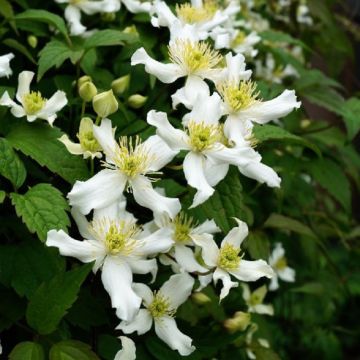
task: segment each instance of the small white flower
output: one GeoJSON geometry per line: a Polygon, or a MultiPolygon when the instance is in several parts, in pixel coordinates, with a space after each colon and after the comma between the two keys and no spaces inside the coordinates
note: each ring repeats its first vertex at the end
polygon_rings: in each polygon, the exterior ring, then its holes
{"type": "Polygon", "coordinates": [[[253,360],[257,358],[253,350],[255,346],[256,347],[260,347],[259,346],[266,348],[270,348],[270,344],[269,343],[266,339],[262,338],[257,338],[254,343],[253,338],[254,333],[258,330],[258,325],[254,323],[252,323],[248,329],[246,335],[245,339],[246,345],[246,353],[249,359],[253,360]]]}
{"type": "Polygon", "coordinates": [[[16,98],[20,105],[11,99],[7,91],[5,91],[0,100],[0,105],[9,107],[11,108],[11,112],[14,116],[19,118],[25,116],[27,117],[27,121],[32,122],[39,118],[48,121],[51,126],[57,117],[56,112],[60,111],[67,103],[66,94],[62,91],[56,91],[54,95],[49,99],[43,98],[40,92],[30,91],[30,84],[35,74],[29,71],[23,71],[19,74],[18,81],[18,87],[16,95],[16,98]]]}
{"type": "Polygon", "coordinates": [[[119,0],[120,2],[124,4],[128,11],[132,13],[140,13],[144,12],[149,13],[151,9],[152,5],[151,1],[137,0],[119,0]]]}
{"type": "Polygon", "coordinates": [[[152,256],[169,250],[173,243],[169,240],[168,229],[161,229],[147,236],[142,237],[142,231],[132,216],[122,210],[119,204],[114,204],[110,207],[94,211],[94,217],[91,223],[74,207],[72,213],[81,234],[85,240],[79,241],[72,238],[63,231],[50,230],[47,236],[46,245],[58,248],[61,255],[74,257],[85,263],[95,262],[93,268],[94,273],[101,268],[102,272],[101,276],[104,287],[111,297],[112,307],[117,309],[117,316],[122,319],[131,320],[137,312],[141,303],[141,298],[132,290],[132,273],[143,274],[151,273],[155,278],[157,270],[156,259],[147,259],[148,256],[152,256]]]}
{"type": "Polygon", "coordinates": [[[8,54],[1,56],[0,57],[0,77],[9,77],[11,74],[12,76],[12,71],[10,67],[10,61],[14,58],[14,54],[12,53],[8,53],[8,54]]]}
{"type": "Polygon", "coordinates": [[[270,304],[262,304],[267,292],[267,288],[266,285],[264,285],[251,292],[249,286],[245,283],[241,284],[243,291],[243,297],[248,307],[248,311],[254,313],[270,315],[274,315],[274,307],[270,304]]]}
{"type": "Polygon", "coordinates": [[[122,343],[123,348],[116,353],[114,360],[135,360],[136,358],[136,349],[134,341],[129,338],[125,336],[121,336],[119,337],[122,343]]]}
{"type": "Polygon", "coordinates": [[[231,275],[242,281],[255,281],[264,276],[270,278],[275,274],[271,267],[263,260],[249,261],[242,258],[240,246],[243,241],[248,234],[248,229],[247,224],[237,219],[238,226],[232,229],[222,241],[220,249],[217,246],[214,240],[208,239],[206,241],[195,239],[194,243],[202,248],[202,256],[205,264],[212,268],[216,268],[212,276],[215,284],[220,280],[222,281],[223,285],[220,295],[220,301],[228,295],[231,288],[238,286],[238,282],[231,281],[231,275]]]}
{"type": "Polygon", "coordinates": [[[178,307],[187,300],[191,293],[194,283],[194,279],[186,273],[173,275],[162,286],[158,291],[153,293],[149,287],[143,284],[134,284],[133,287],[135,292],[143,299],[144,309],[140,309],[138,313],[132,321],[122,321],[117,328],[121,330],[126,334],[136,332],[141,335],[149,331],[154,323],[156,335],[161,339],[172,349],[178,351],[182,356],[186,356],[192,353],[196,349],[192,344],[192,339],[180,332],[174,319],[174,316],[178,307]]]}
{"type": "Polygon", "coordinates": [[[126,187],[130,188],[137,203],[152,210],[156,216],[166,214],[173,219],[180,210],[181,206],[179,200],[175,198],[169,198],[161,195],[153,189],[151,181],[146,175],[157,174],[159,170],[172,160],[176,153],[172,150],[157,136],[152,136],[142,143],[139,137],[134,141],[123,136],[118,144],[115,140],[110,119],[103,119],[100,126],[94,126],[93,130],[95,137],[102,148],[106,156],[106,160],[104,164],[105,169],[101,171],[87,181],[77,181],[68,195],[71,205],[78,207],[83,214],[87,214],[93,209],[100,209],[118,201],[121,197],[126,187]]]}
{"type": "Polygon", "coordinates": [[[68,151],[72,154],[77,155],[83,155],[83,158],[86,159],[90,157],[93,159],[96,157],[99,158],[103,157],[101,151],[102,149],[100,145],[97,141],[94,136],[93,129],[93,121],[89,118],[83,118],[80,123],[79,132],[77,136],[79,140],[79,143],[75,143],[71,141],[67,135],[65,134],[59,139],[66,147],[68,151]]]}
{"type": "Polygon", "coordinates": [[[273,251],[269,259],[269,263],[272,267],[274,271],[274,275],[271,281],[269,286],[269,290],[273,291],[279,289],[278,278],[286,282],[295,282],[295,270],[291,268],[287,265],[287,261],[285,257],[285,251],[281,243],[276,243],[273,251]]]}

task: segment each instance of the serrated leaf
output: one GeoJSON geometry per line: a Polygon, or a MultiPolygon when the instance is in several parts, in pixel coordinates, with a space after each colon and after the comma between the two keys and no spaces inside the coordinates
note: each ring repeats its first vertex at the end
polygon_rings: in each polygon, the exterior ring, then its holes
{"type": "Polygon", "coordinates": [[[38,184],[30,189],[26,194],[22,195],[15,193],[10,194],[12,202],[15,207],[17,215],[22,218],[23,222],[27,225],[28,229],[32,233],[36,232],[40,240],[44,241],[46,238],[47,232],[52,229],[61,229],[66,230],[69,225],[70,227],[70,221],[66,211],[68,210],[68,205],[61,192],[49,184],[38,184]]]}
{"type": "Polygon", "coordinates": [[[92,48],[104,46],[111,46],[122,45],[125,43],[132,43],[136,41],[138,37],[133,34],[125,33],[117,30],[107,29],[105,30],[101,30],[96,32],[88,38],[86,40],[84,43],[84,48],[88,50],[92,48]]]}
{"type": "MultiPolygon", "coordinates": [[[[30,299],[26,314],[28,324],[40,334],[49,334],[55,331],[60,321],[77,298],[80,287],[91,270],[93,264],[86,264],[75,269],[58,275],[54,277],[49,281],[43,283],[37,290],[30,299]]],[[[59,357],[54,357],[51,359],[66,359],[59,357]]],[[[77,358],[78,360],[82,358],[77,358]]]]}
{"type": "Polygon", "coordinates": [[[284,129],[277,126],[271,125],[255,125],[253,131],[254,136],[259,142],[272,141],[281,141],[306,147],[310,149],[315,152],[319,156],[321,156],[320,150],[314,144],[303,138],[290,133],[284,129]]]}
{"type": "Polygon", "coordinates": [[[14,148],[31,157],[41,165],[46,167],[53,172],[58,174],[67,181],[72,184],[77,180],[85,180],[89,177],[89,173],[85,161],[81,158],[73,155],[69,153],[64,145],[58,139],[64,134],[58,128],[49,126],[45,124],[25,123],[19,125],[15,128],[7,135],[7,139],[14,148]]]}
{"type": "Polygon", "coordinates": [[[356,98],[351,98],[345,102],[341,110],[342,115],[344,120],[347,131],[347,133],[349,140],[352,140],[358,133],[360,129],[360,99],[356,98]]]}
{"type": "Polygon", "coordinates": [[[14,39],[6,39],[2,41],[3,43],[4,44],[16,50],[17,50],[25,56],[34,64],[36,64],[36,62],[32,55],[29,51],[25,46],[14,39]]]}
{"type": "Polygon", "coordinates": [[[26,169],[22,162],[7,140],[3,138],[0,138],[0,174],[9,180],[10,180],[13,185],[16,189],[20,187],[24,183],[26,176],[26,169]]]}
{"type": "Polygon", "coordinates": [[[49,356],[49,360],[100,360],[98,356],[92,351],[90,346],[82,342],[73,340],[65,340],[53,345],[50,350],[49,356]]]}
{"type": "Polygon", "coordinates": [[[9,355],[9,360],[45,360],[45,354],[43,349],[41,345],[37,343],[26,341],[28,342],[22,342],[16,345],[9,355]]]}

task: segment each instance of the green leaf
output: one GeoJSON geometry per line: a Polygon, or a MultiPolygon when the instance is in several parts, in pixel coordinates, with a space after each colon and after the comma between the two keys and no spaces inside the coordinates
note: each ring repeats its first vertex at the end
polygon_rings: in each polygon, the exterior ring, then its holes
{"type": "Polygon", "coordinates": [[[2,41],[3,43],[4,44],[16,50],[17,50],[24,55],[34,64],[36,64],[36,60],[34,59],[32,55],[29,51],[25,46],[14,39],[6,39],[2,41]]]}
{"type": "MultiPolygon", "coordinates": [[[[80,287],[91,270],[93,264],[86,264],[75,269],[58,275],[54,277],[49,281],[43,283],[32,296],[28,305],[26,316],[28,324],[40,334],[49,334],[56,330],[60,321],[77,298],[80,287]]],[[[65,359],[65,357],[60,357],[61,353],[57,351],[58,357],[54,357],[51,359],[65,359]]],[[[73,358],[79,360],[82,358],[73,358]]]]}
{"type": "Polygon", "coordinates": [[[56,127],[51,127],[46,124],[24,123],[15,128],[7,135],[7,139],[14,148],[31,157],[41,165],[46,167],[53,172],[58,174],[67,181],[72,184],[77,180],[86,180],[89,176],[88,170],[86,166],[86,162],[81,158],[73,155],[69,153],[64,145],[58,139],[64,134],[56,127]]]}
{"type": "Polygon", "coordinates": [[[67,27],[63,19],[59,16],[45,10],[35,9],[29,9],[15,16],[15,20],[27,20],[36,21],[49,24],[54,27],[66,38],[68,42],[70,41],[68,35],[67,27]]]}
{"type": "Polygon", "coordinates": [[[6,192],[2,190],[0,190],[0,203],[1,205],[4,201],[6,197],[6,192]]]}
{"type": "Polygon", "coordinates": [[[22,162],[7,140],[3,138],[0,138],[0,174],[9,180],[10,180],[13,185],[16,189],[20,187],[24,183],[26,176],[26,169],[22,162]]]}
{"type": "Polygon", "coordinates": [[[344,173],[343,169],[336,163],[329,159],[317,159],[308,164],[307,169],[319,184],[325,189],[342,205],[345,210],[349,212],[351,207],[351,195],[350,184],[348,179],[344,173]]]}
{"type": "Polygon", "coordinates": [[[257,360],[281,360],[281,359],[278,354],[275,353],[272,349],[263,347],[259,345],[260,346],[252,348],[257,360]]]}
{"type": "Polygon", "coordinates": [[[250,232],[249,235],[245,241],[244,247],[245,246],[249,252],[252,259],[268,259],[268,258],[270,254],[270,245],[267,236],[262,232],[250,232]]]}
{"type": "Polygon", "coordinates": [[[9,355],[9,360],[45,360],[45,354],[43,349],[41,345],[37,343],[26,341],[28,342],[22,342],[16,345],[9,355]]]}
{"type": "MultiPolygon", "coordinates": [[[[14,15],[13,9],[11,3],[7,0],[0,0],[0,14],[6,19],[11,19],[15,16],[14,15]]],[[[15,21],[12,20],[9,22],[13,29],[17,32],[16,25],[15,21]]]]}
{"type": "Polygon", "coordinates": [[[271,42],[277,42],[291,44],[298,45],[304,48],[308,48],[306,44],[304,44],[301,40],[294,38],[290,35],[286,33],[279,31],[269,30],[265,30],[267,31],[264,31],[259,34],[262,39],[271,42]]]}
{"type": "Polygon", "coordinates": [[[73,340],[66,340],[58,343],[52,346],[50,350],[49,356],[49,360],[100,360],[98,356],[92,351],[90,346],[82,342],[73,340]]]}
{"type": "Polygon", "coordinates": [[[71,57],[72,53],[71,49],[67,45],[61,41],[57,40],[53,40],[48,42],[44,48],[39,52],[39,64],[37,78],[38,82],[42,77],[46,71],[53,67],[59,68],[63,63],[67,59],[71,57]]]}
{"type": "Polygon", "coordinates": [[[15,207],[17,215],[22,218],[23,222],[27,225],[28,229],[32,233],[36,232],[40,240],[44,241],[46,238],[47,232],[52,229],[61,229],[66,230],[69,225],[70,227],[70,221],[66,212],[68,209],[68,205],[61,192],[49,184],[38,184],[30,189],[24,196],[13,192],[10,196],[15,207]]]}
{"type": "Polygon", "coordinates": [[[253,131],[255,137],[259,142],[272,141],[281,141],[292,144],[298,145],[309,148],[313,151],[319,156],[321,156],[320,151],[316,145],[305,139],[290,133],[284,129],[274,125],[255,125],[253,131]]]}
{"type": "Polygon", "coordinates": [[[319,296],[324,294],[324,287],[321,283],[317,282],[310,282],[300,286],[292,289],[289,291],[300,293],[310,294],[313,295],[317,295],[319,296]]]}
{"type": "Polygon", "coordinates": [[[360,129],[360,99],[356,98],[351,98],[345,102],[341,110],[347,131],[348,139],[351,140],[357,135],[360,129]]]}
{"type": "Polygon", "coordinates": [[[84,41],[84,48],[88,50],[92,48],[104,46],[109,46],[124,45],[125,42],[130,44],[135,42],[139,38],[133,34],[126,33],[116,30],[108,29],[106,30],[101,30],[96,32],[91,36],[84,41]]]}

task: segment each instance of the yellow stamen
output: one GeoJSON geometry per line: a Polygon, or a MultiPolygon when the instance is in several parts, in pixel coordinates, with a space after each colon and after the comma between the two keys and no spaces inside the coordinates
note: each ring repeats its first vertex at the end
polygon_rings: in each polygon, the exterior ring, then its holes
{"type": "Polygon", "coordinates": [[[280,258],[279,258],[276,263],[275,262],[274,268],[278,270],[282,270],[286,268],[287,266],[287,261],[285,257],[284,256],[280,258]]]}
{"type": "Polygon", "coordinates": [[[207,124],[205,122],[201,122],[189,121],[187,128],[187,130],[189,137],[189,144],[194,151],[201,152],[205,150],[211,149],[216,142],[221,142],[223,138],[223,134],[221,126],[217,125],[207,124]]]}
{"type": "Polygon", "coordinates": [[[35,114],[43,108],[46,102],[46,99],[42,97],[40,92],[31,91],[30,93],[24,95],[23,98],[23,106],[25,111],[27,115],[33,115],[35,114]]]}
{"type": "Polygon", "coordinates": [[[93,123],[91,119],[89,118],[83,118],[80,123],[79,134],[78,132],[77,136],[80,142],[82,149],[92,152],[95,152],[103,150],[102,149],[100,145],[94,136],[93,129],[93,123]]]}
{"type": "Polygon", "coordinates": [[[218,266],[223,269],[226,270],[233,270],[237,268],[238,268],[241,258],[241,256],[239,256],[240,250],[239,248],[235,248],[233,245],[226,243],[225,245],[220,248],[220,252],[218,262],[218,266]]]}
{"type": "Polygon", "coordinates": [[[192,217],[188,217],[186,214],[182,213],[178,214],[173,221],[173,225],[175,230],[173,239],[177,242],[184,243],[191,241],[190,233],[191,231],[196,225],[192,217]]]}
{"type": "Polygon", "coordinates": [[[148,309],[154,319],[160,318],[164,316],[168,316],[173,317],[175,314],[176,309],[171,309],[169,299],[161,294],[160,292],[156,292],[158,293],[154,293],[154,298],[152,302],[148,307],[148,309]]]}
{"type": "Polygon", "coordinates": [[[193,24],[209,20],[212,18],[218,9],[218,7],[214,1],[205,0],[202,7],[195,7],[188,3],[182,4],[176,4],[176,11],[177,15],[184,23],[193,24]]]}

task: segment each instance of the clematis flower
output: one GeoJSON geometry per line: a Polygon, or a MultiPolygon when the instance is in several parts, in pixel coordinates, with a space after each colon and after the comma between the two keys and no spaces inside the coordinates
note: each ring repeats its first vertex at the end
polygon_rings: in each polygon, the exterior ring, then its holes
{"type": "Polygon", "coordinates": [[[96,157],[99,158],[103,157],[101,151],[102,149],[100,145],[97,141],[94,136],[93,129],[93,121],[89,118],[83,118],[80,123],[79,132],[77,136],[80,142],[81,143],[76,143],[72,142],[66,134],[58,139],[65,145],[67,149],[71,154],[78,155],[83,155],[83,158],[86,159],[90,157],[93,159],[96,157]]]}
{"type": "Polygon", "coordinates": [[[125,336],[121,336],[119,337],[122,343],[122,349],[117,352],[115,356],[114,360],[135,360],[136,358],[136,349],[134,341],[129,338],[125,336]]]}
{"type": "Polygon", "coordinates": [[[262,304],[267,292],[267,287],[264,285],[251,292],[249,287],[247,283],[242,283],[241,286],[243,290],[243,297],[248,307],[248,311],[254,313],[270,315],[274,315],[274,307],[270,304],[262,304]]]}
{"type": "Polygon", "coordinates": [[[179,330],[175,321],[174,316],[178,307],[187,300],[191,293],[194,283],[194,279],[186,273],[172,275],[161,287],[157,292],[153,292],[147,285],[137,283],[133,285],[134,290],[143,300],[143,304],[145,308],[140,309],[138,313],[132,321],[122,321],[117,328],[121,330],[126,334],[132,333],[136,331],[139,336],[149,331],[154,323],[155,331],[158,337],[166,343],[171,349],[176,350],[184,357],[190,354],[196,349],[192,344],[192,339],[184,334],[179,330]]]}
{"type": "Polygon", "coordinates": [[[20,105],[11,99],[7,91],[6,90],[0,99],[0,105],[9,107],[11,108],[11,112],[14,116],[19,118],[25,116],[27,117],[27,121],[32,122],[39,118],[48,121],[51,126],[56,118],[57,117],[56,112],[60,111],[67,103],[66,94],[62,91],[56,91],[54,95],[49,99],[43,98],[40,92],[30,91],[30,84],[35,74],[29,71],[23,71],[19,74],[18,81],[18,87],[16,95],[16,98],[20,105]]]}
{"type": "Polygon", "coordinates": [[[232,229],[223,240],[219,249],[214,240],[207,239],[206,241],[195,239],[194,243],[202,248],[202,256],[205,264],[212,268],[215,268],[212,278],[215,284],[221,279],[223,286],[220,295],[220,301],[228,295],[231,288],[238,286],[238,282],[231,281],[231,275],[241,281],[255,281],[262,277],[271,278],[274,274],[272,268],[263,260],[249,261],[243,259],[243,255],[239,255],[241,251],[240,246],[243,241],[248,234],[248,229],[247,224],[237,219],[238,226],[232,229]]]}
{"type": "Polygon", "coordinates": [[[47,235],[46,246],[57,247],[61,255],[74,257],[85,263],[94,262],[93,270],[95,274],[101,267],[101,277],[105,290],[110,294],[112,307],[117,309],[117,316],[122,319],[131,320],[137,312],[141,303],[141,298],[132,290],[132,274],[146,274],[151,273],[154,279],[157,271],[156,259],[150,259],[146,257],[168,251],[173,243],[169,238],[167,229],[161,229],[143,238],[141,229],[133,218],[121,210],[118,204],[99,210],[95,210],[93,220],[89,223],[85,217],[74,207],[72,213],[81,234],[85,240],[79,241],[72,238],[63,231],[50,230],[47,235]]]}
{"type": "Polygon", "coordinates": [[[0,56],[0,77],[6,77],[8,78],[11,74],[12,76],[12,71],[10,67],[10,61],[14,58],[14,54],[12,53],[8,53],[8,54],[0,56]]]}
{"type": "Polygon", "coordinates": [[[70,33],[75,36],[84,34],[86,32],[86,28],[81,22],[81,12],[83,12],[87,15],[93,15],[97,13],[108,13],[117,12],[120,8],[120,1],[118,0],[54,0],[58,3],[64,3],[68,4],[65,9],[64,15],[69,25],[70,29],[70,33]]]}
{"type": "Polygon", "coordinates": [[[274,249],[271,254],[269,259],[269,263],[272,267],[274,271],[274,275],[272,279],[269,286],[269,290],[273,291],[279,289],[278,278],[286,282],[295,282],[295,270],[291,268],[287,265],[287,261],[285,255],[285,251],[281,243],[276,243],[274,249]]]}
{"type": "Polygon", "coordinates": [[[266,183],[271,186],[278,186],[280,179],[272,169],[261,163],[261,156],[247,143],[234,147],[226,146],[227,141],[224,136],[222,125],[218,122],[222,115],[221,100],[218,94],[214,93],[212,96],[200,95],[197,99],[192,111],[183,118],[184,130],[176,129],[170,124],[165,113],[152,110],[148,113],[147,122],[157,128],[157,133],[168,145],[173,151],[188,150],[183,163],[184,174],[188,184],[197,190],[191,207],[195,207],[204,202],[214,193],[214,186],[226,176],[230,164],[237,166],[244,175],[266,183]]]}
{"type": "Polygon", "coordinates": [[[121,3],[123,3],[129,12],[134,13],[140,13],[144,12],[149,13],[151,9],[152,5],[153,4],[149,1],[137,0],[121,0],[121,3]]]}
{"type": "Polygon", "coordinates": [[[105,168],[90,179],[86,181],[77,181],[68,196],[71,205],[78,207],[83,214],[87,214],[93,209],[100,209],[109,205],[121,198],[124,191],[127,188],[131,189],[136,202],[140,205],[151,209],[155,215],[160,215],[166,214],[173,219],[180,210],[181,206],[179,200],[174,198],[169,198],[161,195],[153,189],[149,175],[158,174],[159,169],[165,166],[177,153],[172,150],[157,136],[152,136],[142,143],[139,137],[134,140],[124,137],[120,138],[119,144],[115,140],[110,119],[103,119],[100,126],[93,126],[94,136],[102,148],[106,156],[106,160],[103,164],[105,168]]]}

